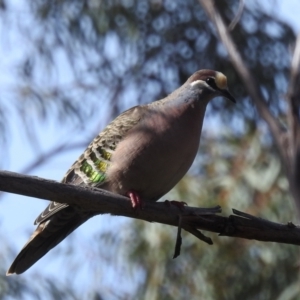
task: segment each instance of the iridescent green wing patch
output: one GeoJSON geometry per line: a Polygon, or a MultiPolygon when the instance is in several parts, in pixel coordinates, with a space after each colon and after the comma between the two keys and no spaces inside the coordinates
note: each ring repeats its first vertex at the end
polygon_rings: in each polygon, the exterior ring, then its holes
{"type": "Polygon", "coordinates": [[[86,150],[72,166],[65,176],[62,182],[79,185],[84,184],[94,186],[98,186],[105,181],[110,179],[106,175],[109,167],[111,163],[111,159],[118,144],[126,135],[126,133],[138,123],[142,116],[145,110],[144,106],[138,106],[130,109],[121,114],[104,129],[90,144],[86,150]]]}
{"type": "Polygon", "coordinates": [[[106,172],[110,164],[110,159],[112,155],[113,154],[100,147],[99,146],[96,150],[92,147],[89,152],[89,156],[83,160],[80,170],[81,171],[87,176],[91,184],[98,184],[103,182],[106,178],[106,172]]]}
{"type": "MultiPolygon", "coordinates": [[[[137,124],[145,110],[143,106],[138,106],[126,111],[109,124],[90,144],[86,150],[70,168],[61,182],[77,185],[99,186],[104,182],[108,180],[107,175],[107,170],[111,163],[111,159],[118,144],[126,135],[129,130],[137,124]]],[[[63,204],[52,202],[36,220],[36,224],[45,221],[60,210],[68,206],[67,204],[63,204]]]]}
{"type": "Polygon", "coordinates": [[[98,147],[97,143],[93,142],[89,146],[83,154],[79,158],[72,167],[68,173],[65,177],[65,182],[66,182],[78,185],[83,183],[89,185],[96,186],[100,184],[105,181],[106,177],[106,173],[109,166],[112,153],[102,147],[98,147]]]}
{"type": "Polygon", "coordinates": [[[85,160],[82,162],[82,166],[80,167],[80,171],[84,173],[88,178],[91,183],[99,183],[104,181],[105,179],[105,172],[100,172],[94,169],[92,165],[90,164],[85,160]]]}

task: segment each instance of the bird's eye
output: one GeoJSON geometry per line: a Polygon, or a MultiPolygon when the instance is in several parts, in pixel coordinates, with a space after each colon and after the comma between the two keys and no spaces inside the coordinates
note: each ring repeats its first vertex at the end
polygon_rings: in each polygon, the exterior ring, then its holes
{"type": "Polygon", "coordinates": [[[206,83],[212,88],[216,90],[218,90],[218,88],[216,84],[215,79],[211,77],[207,77],[209,78],[206,78],[206,83]]]}
{"type": "Polygon", "coordinates": [[[215,80],[213,78],[209,77],[206,79],[206,83],[211,86],[214,86],[215,84],[215,80]]]}

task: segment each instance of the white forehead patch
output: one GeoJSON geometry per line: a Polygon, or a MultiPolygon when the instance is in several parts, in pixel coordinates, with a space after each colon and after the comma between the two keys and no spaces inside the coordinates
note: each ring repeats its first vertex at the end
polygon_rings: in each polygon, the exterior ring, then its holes
{"type": "Polygon", "coordinates": [[[202,84],[203,86],[204,81],[202,80],[198,80],[194,81],[189,85],[193,86],[202,84]]]}

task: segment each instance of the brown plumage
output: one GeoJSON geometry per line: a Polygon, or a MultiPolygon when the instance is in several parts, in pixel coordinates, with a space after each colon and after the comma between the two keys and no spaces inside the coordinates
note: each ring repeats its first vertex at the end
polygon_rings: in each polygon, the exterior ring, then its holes
{"type": "MultiPolygon", "coordinates": [[[[186,83],[164,99],[145,105],[133,107],[120,115],[105,128],[91,143],[86,150],[72,166],[64,177],[63,182],[68,184],[95,186],[123,195],[128,195],[131,199],[133,206],[138,206],[141,200],[146,201],[156,201],[171,189],[185,175],[195,158],[198,148],[206,106],[211,99],[217,96],[223,96],[235,102],[228,90],[226,77],[221,73],[210,70],[200,70],[193,74],[186,83]]],[[[59,243],[69,234],[95,214],[81,211],[80,209],[63,204],[52,202],[36,220],[38,227],[8,270],[7,275],[23,273],[51,249],[59,243]]]]}

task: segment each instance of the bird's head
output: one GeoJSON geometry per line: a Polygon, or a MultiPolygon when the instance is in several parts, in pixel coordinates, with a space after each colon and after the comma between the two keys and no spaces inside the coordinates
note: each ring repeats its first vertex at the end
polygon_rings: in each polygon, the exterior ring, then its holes
{"type": "Polygon", "coordinates": [[[186,83],[189,87],[189,88],[193,90],[197,90],[208,100],[218,96],[222,96],[230,100],[235,103],[237,102],[228,90],[227,83],[227,79],[225,75],[220,72],[204,69],[205,70],[200,70],[196,72],[188,79],[186,83]]]}

